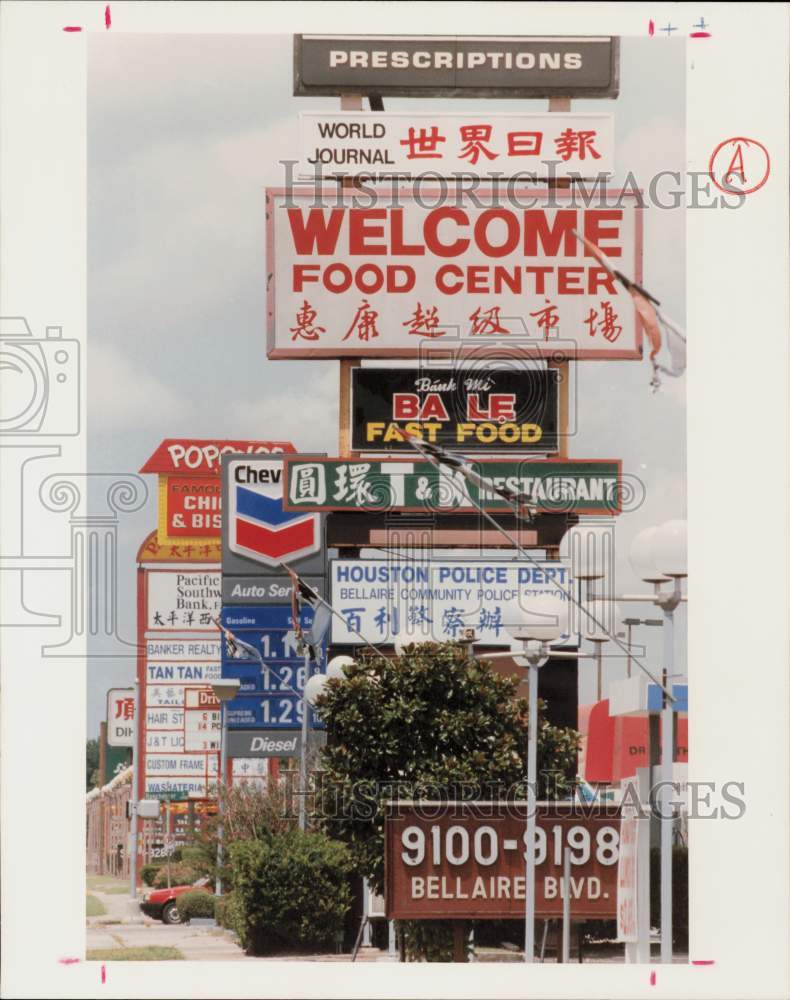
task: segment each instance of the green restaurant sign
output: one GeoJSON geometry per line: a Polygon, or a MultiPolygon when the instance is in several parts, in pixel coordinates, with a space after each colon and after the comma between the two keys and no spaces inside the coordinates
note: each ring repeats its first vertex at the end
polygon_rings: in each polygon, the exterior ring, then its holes
{"type": "Polygon", "coordinates": [[[469,461],[468,465],[492,485],[491,490],[470,483],[460,472],[449,469],[438,470],[428,462],[392,460],[362,461],[334,458],[304,460],[285,457],[285,508],[291,511],[342,511],[347,510],[380,511],[442,512],[475,510],[475,503],[490,511],[508,510],[508,503],[493,490],[504,487],[526,495],[538,510],[548,512],[620,514],[621,486],[621,460],[539,460],[513,459],[469,461]]]}

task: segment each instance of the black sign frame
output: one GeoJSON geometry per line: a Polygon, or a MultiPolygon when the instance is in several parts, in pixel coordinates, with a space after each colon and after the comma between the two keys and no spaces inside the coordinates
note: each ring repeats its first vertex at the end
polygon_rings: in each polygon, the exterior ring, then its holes
{"type": "MultiPolygon", "coordinates": [[[[455,452],[495,455],[532,454],[558,454],[560,446],[559,403],[559,371],[553,367],[529,369],[505,368],[482,369],[462,364],[456,367],[399,368],[357,367],[351,369],[350,411],[351,449],[354,453],[415,453],[408,441],[368,441],[365,429],[372,422],[403,427],[412,420],[417,424],[436,422],[418,417],[393,419],[393,400],[395,392],[409,392],[424,401],[432,391],[428,388],[415,390],[415,379],[428,379],[431,385],[447,385],[452,378],[453,387],[436,391],[450,417],[444,434],[438,433],[432,442],[455,452]],[[487,407],[492,392],[517,394],[514,421],[508,421],[507,425],[540,421],[542,432],[539,440],[485,441],[468,431],[460,442],[456,430],[462,423],[469,427],[465,412],[469,393],[477,391],[480,406],[487,407]],[[463,382],[470,379],[476,380],[480,388],[465,388],[463,382]],[[481,387],[493,382],[489,389],[481,387]]],[[[492,423],[499,428],[505,421],[492,419],[477,422],[490,430],[492,423]]]]}
{"type": "MultiPolygon", "coordinates": [[[[446,36],[439,35],[421,36],[309,35],[295,34],[293,52],[293,96],[340,96],[344,95],[426,97],[516,98],[523,99],[560,97],[617,99],[619,93],[619,36],[516,36],[510,37],[470,35],[446,36]],[[321,44],[329,40],[339,43],[354,43],[359,47],[386,51],[397,45],[408,51],[411,46],[430,51],[440,45],[445,49],[451,46],[456,54],[461,47],[481,43],[495,45],[504,53],[514,54],[516,47],[553,47],[552,53],[569,46],[578,51],[582,46],[598,60],[597,78],[585,84],[567,76],[575,70],[551,68],[550,72],[558,74],[556,79],[542,75],[533,83],[515,82],[507,84],[507,75],[512,69],[490,69],[488,76],[493,82],[464,82],[464,74],[474,74],[475,68],[459,69],[454,67],[445,72],[429,69],[440,77],[434,84],[426,80],[426,69],[409,68],[408,78],[414,82],[386,81],[386,68],[371,68],[370,80],[360,79],[358,67],[342,67],[353,74],[352,79],[324,68],[309,65],[321,44]],[[608,47],[602,56],[590,46],[608,47]]],[[[533,70],[519,70],[521,74],[533,70]]]]}

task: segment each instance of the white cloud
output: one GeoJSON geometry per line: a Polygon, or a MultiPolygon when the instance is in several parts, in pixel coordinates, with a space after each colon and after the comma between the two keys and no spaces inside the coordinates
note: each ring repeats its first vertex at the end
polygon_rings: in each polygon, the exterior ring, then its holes
{"type": "Polygon", "coordinates": [[[177,421],[188,421],[191,403],[170,385],[164,383],[147,369],[125,355],[114,345],[99,342],[92,337],[87,358],[89,407],[91,423],[102,431],[127,431],[131,428],[161,428],[177,421]]]}
{"type": "MultiPolygon", "coordinates": [[[[286,389],[278,393],[269,392],[258,401],[238,400],[231,411],[233,425],[240,436],[264,440],[270,439],[290,440],[300,452],[315,451],[336,454],[338,443],[338,370],[334,364],[320,375],[307,379],[297,387],[286,389]]],[[[311,376],[313,365],[301,362],[311,376]]]]}

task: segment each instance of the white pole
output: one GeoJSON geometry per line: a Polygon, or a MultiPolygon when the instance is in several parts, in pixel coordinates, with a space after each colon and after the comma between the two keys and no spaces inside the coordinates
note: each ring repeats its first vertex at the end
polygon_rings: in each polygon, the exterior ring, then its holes
{"type": "Polygon", "coordinates": [[[224,863],[224,815],[225,807],[223,794],[225,777],[227,766],[227,749],[225,711],[225,701],[220,698],[221,734],[221,743],[218,780],[219,816],[219,822],[217,830],[217,875],[215,892],[217,896],[222,896],[222,883],[221,870],[224,863]]]}
{"type": "Polygon", "coordinates": [[[535,855],[537,787],[537,738],[538,716],[538,666],[530,663],[528,668],[529,684],[528,717],[528,751],[527,764],[528,802],[526,855],[526,891],[524,963],[534,963],[535,928],[535,855]]]}
{"type": "MultiPolygon", "coordinates": [[[[650,818],[637,820],[637,931],[636,962],[643,964],[649,963],[651,958],[650,943],[650,818]]],[[[649,803],[651,769],[649,767],[637,769],[637,778],[640,804],[649,803]]]]}
{"type": "Polygon", "coordinates": [[[132,789],[130,799],[131,812],[130,843],[130,863],[129,868],[130,876],[130,897],[135,900],[137,893],[137,858],[138,824],[137,806],[138,794],[138,771],[139,765],[138,740],[140,707],[139,688],[139,680],[135,678],[134,685],[133,751],[132,758],[132,789]]]}
{"type": "MultiPolygon", "coordinates": [[[[671,803],[674,797],[671,785],[673,778],[673,733],[674,721],[672,704],[664,693],[661,717],[661,772],[662,782],[661,807],[661,950],[661,963],[668,964],[672,962],[672,853],[673,823],[671,803]]],[[[672,683],[674,651],[674,609],[664,608],[664,656],[663,675],[664,687],[672,683]]]]}
{"type": "MultiPolygon", "coordinates": [[[[307,785],[307,745],[309,729],[309,706],[306,698],[303,693],[302,700],[303,711],[302,715],[301,742],[299,765],[299,812],[298,821],[300,830],[305,831],[307,827],[306,807],[307,785]]],[[[305,651],[304,658],[305,680],[305,691],[310,675],[310,659],[309,652],[305,651]]]]}
{"type": "Polygon", "coordinates": [[[571,928],[570,917],[570,850],[566,847],[564,851],[563,860],[563,873],[564,889],[562,898],[563,912],[562,943],[562,963],[569,963],[570,959],[570,932],[571,928]]]}

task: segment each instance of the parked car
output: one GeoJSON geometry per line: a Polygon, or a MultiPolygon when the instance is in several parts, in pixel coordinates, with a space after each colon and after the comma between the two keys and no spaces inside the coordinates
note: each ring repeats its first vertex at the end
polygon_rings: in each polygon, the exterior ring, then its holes
{"type": "Polygon", "coordinates": [[[203,891],[213,895],[213,888],[208,877],[202,877],[190,885],[182,885],[158,889],[149,889],[144,892],[140,908],[143,913],[155,919],[160,919],[167,924],[180,924],[181,918],[176,903],[178,896],[191,891],[203,891]]]}

